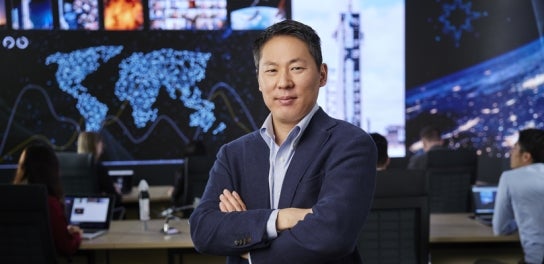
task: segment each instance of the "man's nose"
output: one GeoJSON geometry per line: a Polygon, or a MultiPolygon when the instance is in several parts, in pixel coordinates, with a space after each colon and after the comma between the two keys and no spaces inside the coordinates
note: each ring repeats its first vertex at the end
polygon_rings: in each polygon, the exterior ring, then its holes
{"type": "Polygon", "coordinates": [[[278,82],[277,84],[278,88],[283,89],[287,89],[292,87],[293,85],[292,77],[288,71],[281,71],[278,77],[278,82]]]}

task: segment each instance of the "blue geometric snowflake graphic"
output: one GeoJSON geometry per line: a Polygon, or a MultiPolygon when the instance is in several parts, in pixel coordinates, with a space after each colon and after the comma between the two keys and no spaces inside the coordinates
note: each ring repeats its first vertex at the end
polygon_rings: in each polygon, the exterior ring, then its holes
{"type": "Polygon", "coordinates": [[[455,43],[455,46],[458,47],[461,39],[464,32],[469,32],[473,30],[472,21],[487,16],[487,12],[478,12],[472,10],[472,2],[470,1],[463,3],[463,0],[453,0],[453,3],[442,3],[442,13],[437,20],[442,24],[442,32],[444,35],[448,35],[452,37],[455,43]]]}

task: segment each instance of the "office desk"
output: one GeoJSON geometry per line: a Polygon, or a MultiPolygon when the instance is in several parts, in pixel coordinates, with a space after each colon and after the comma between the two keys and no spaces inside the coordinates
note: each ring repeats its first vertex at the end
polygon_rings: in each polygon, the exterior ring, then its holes
{"type": "MultiPolygon", "coordinates": [[[[137,220],[113,221],[108,233],[93,240],[83,241],[80,249],[85,252],[108,252],[107,259],[111,258],[113,263],[163,263],[167,262],[175,263],[174,256],[180,253],[180,259],[185,258],[183,263],[224,263],[224,257],[218,257],[201,255],[195,252],[189,233],[189,227],[187,219],[173,220],[168,223],[182,232],[180,234],[172,235],[165,235],[160,232],[164,222],[163,218],[148,221],[145,231],[143,223],[137,220]]],[[[523,254],[519,242],[518,234],[507,236],[494,236],[490,227],[482,224],[470,218],[468,212],[458,214],[430,214],[430,253],[433,264],[461,264],[468,263],[473,264],[476,259],[494,259],[509,263],[515,263],[522,258],[523,254]]]]}
{"type": "Polygon", "coordinates": [[[447,243],[491,243],[512,242],[519,243],[519,236],[517,233],[512,235],[504,236],[497,236],[493,235],[492,228],[481,223],[471,218],[469,213],[458,213],[453,214],[431,214],[430,219],[430,238],[429,242],[432,244],[447,243]]]}
{"type": "Polygon", "coordinates": [[[92,240],[84,240],[81,246],[81,250],[128,249],[179,248],[187,248],[192,249],[193,245],[189,233],[188,219],[176,220],[169,221],[170,226],[177,228],[182,233],[171,235],[165,235],[160,232],[164,224],[164,220],[154,219],[147,221],[147,229],[144,229],[144,223],[138,220],[112,221],[110,229],[107,233],[92,240]]]}
{"type": "Polygon", "coordinates": [[[491,227],[483,224],[474,219],[470,218],[471,213],[450,213],[446,214],[430,214],[430,231],[429,244],[432,262],[435,263],[454,263],[458,264],[471,263],[479,259],[492,259],[499,260],[505,263],[515,263],[522,258],[523,255],[519,240],[519,234],[515,234],[506,236],[495,236],[491,227]]]}
{"type": "Polygon", "coordinates": [[[223,264],[226,258],[219,256],[212,256],[199,254],[195,250],[189,232],[188,219],[174,220],[169,221],[170,226],[182,231],[178,234],[170,235],[166,235],[160,232],[164,224],[164,220],[155,219],[147,221],[147,229],[144,229],[144,223],[138,220],[112,221],[110,229],[107,233],[92,240],[84,240],[81,245],[80,249],[81,255],[86,257],[72,262],[73,264],[84,263],[129,263],[133,264],[156,263],[180,263],[189,264],[194,263],[223,264]]]}

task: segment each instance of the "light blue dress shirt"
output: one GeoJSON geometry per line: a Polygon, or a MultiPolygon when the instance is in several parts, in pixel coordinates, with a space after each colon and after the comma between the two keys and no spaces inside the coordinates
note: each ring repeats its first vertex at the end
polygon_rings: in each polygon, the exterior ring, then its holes
{"type": "Polygon", "coordinates": [[[525,262],[530,263],[542,263],[544,256],[544,163],[536,163],[529,165],[503,172],[500,178],[498,188],[493,219],[493,231],[495,235],[509,234],[519,230],[519,234],[525,257],[525,262]]]}
{"type": "Polygon", "coordinates": [[[267,223],[267,231],[269,238],[273,238],[277,237],[276,222],[278,211],[278,205],[282,186],[285,175],[295,151],[297,143],[313,116],[320,107],[316,104],[308,114],[289,132],[288,136],[281,146],[278,146],[275,141],[275,137],[271,115],[269,114],[260,130],[261,135],[270,149],[269,162],[270,162],[269,177],[269,184],[271,208],[275,209],[271,215],[267,223]]]}

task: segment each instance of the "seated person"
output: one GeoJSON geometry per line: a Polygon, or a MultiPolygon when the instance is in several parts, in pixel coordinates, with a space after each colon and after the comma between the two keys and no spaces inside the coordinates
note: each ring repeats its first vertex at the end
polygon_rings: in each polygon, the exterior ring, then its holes
{"type": "Polygon", "coordinates": [[[410,157],[408,165],[408,169],[425,169],[427,164],[427,152],[438,149],[444,149],[444,142],[441,136],[441,133],[439,129],[433,126],[426,126],[421,130],[420,135],[421,140],[423,145],[423,151],[414,155],[410,157]]]}
{"type": "Polygon", "coordinates": [[[60,172],[58,159],[52,148],[44,144],[36,144],[25,148],[21,154],[14,179],[12,184],[42,184],[47,186],[50,223],[55,246],[58,254],[64,256],[69,257],[75,254],[81,243],[82,235],[82,231],[79,227],[68,224],[65,214],[64,201],[63,199],[64,195],[60,179],[60,172]]]}
{"type": "Polygon", "coordinates": [[[495,205],[495,211],[493,217],[493,231],[495,235],[504,235],[512,233],[519,229],[519,235],[524,253],[524,263],[539,264],[544,262],[544,204],[542,201],[544,197],[544,130],[536,129],[526,129],[520,131],[517,143],[512,148],[510,152],[510,165],[512,169],[507,171],[503,172],[499,180],[497,195],[495,205]]]}
{"type": "Polygon", "coordinates": [[[101,135],[97,132],[92,132],[86,131],[79,134],[77,141],[77,153],[92,153],[95,160],[98,192],[105,194],[110,194],[114,196],[115,200],[114,219],[120,219],[124,218],[124,207],[122,207],[122,197],[121,186],[116,185],[112,177],[108,175],[108,171],[106,167],[102,165],[101,160],[104,149],[104,142],[101,135]]]}
{"type": "Polygon", "coordinates": [[[390,159],[388,155],[388,142],[386,138],[382,135],[378,133],[371,133],[370,135],[374,141],[376,145],[378,153],[377,166],[377,170],[380,171],[385,170],[389,164],[390,163],[390,159]]]}

